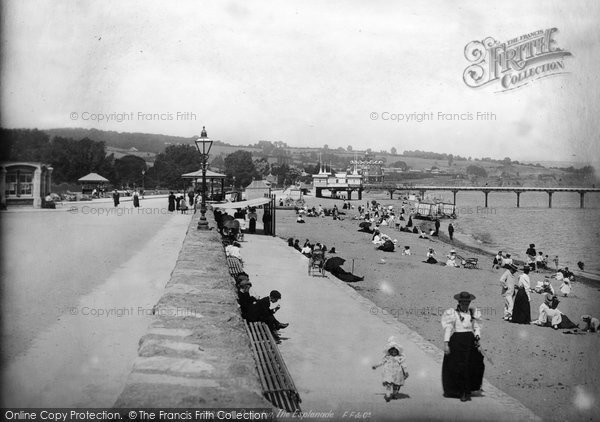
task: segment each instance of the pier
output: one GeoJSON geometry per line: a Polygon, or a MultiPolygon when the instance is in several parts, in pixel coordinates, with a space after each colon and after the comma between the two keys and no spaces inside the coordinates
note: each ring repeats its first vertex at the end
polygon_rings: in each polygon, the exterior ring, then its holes
{"type": "Polygon", "coordinates": [[[376,185],[372,184],[363,186],[364,189],[383,189],[390,192],[390,198],[395,191],[404,191],[409,190],[414,191],[418,191],[422,198],[427,191],[451,191],[453,194],[453,202],[456,206],[456,196],[459,191],[478,191],[484,193],[485,197],[485,207],[488,208],[488,195],[492,192],[514,192],[517,198],[515,206],[520,207],[520,195],[525,192],[546,192],[548,195],[548,207],[552,209],[552,195],[557,192],[577,192],[580,196],[580,208],[584,208],[584,198],[586,193],[596,192],[600,192],[600,188],[566,187],[555,188],[537,187],[494,187],[484,186],[480,187],[452,186],[411,186],[398,184],[394,185],[387,184],[383,184],[376,185]]]}

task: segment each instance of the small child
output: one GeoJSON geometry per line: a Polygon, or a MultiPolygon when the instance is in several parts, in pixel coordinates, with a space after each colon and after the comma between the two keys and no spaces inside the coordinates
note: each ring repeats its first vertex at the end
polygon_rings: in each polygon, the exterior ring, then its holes
{"type": "Polygon", "coordinates": [[[410,256],[411,254],[410,246],[404,246],[404,251],[403,249],[402,255],[406,255],[410,256]]]}
{"type": "Polygon", "coordinates": [[[566,298],[570,293],[571,291],[571,285],[570,281],[568,277],[566,277],[562,280],[563,282],[560,287],[560,290],[566,298]]]}
{"type": "Polygon", "coordinates": [[[396,343],[394,337],[390,337],[388,340],[388,344],[386,349],[384,352],[385,354],[380,363],[371,367],[374,370],[383,365],[382,380],[382,384],[386,389],[386,393],[383,398],[388,402],[392,399],[396,399],[399,398],[399,391],[405,380],[409,375],[405,363],[405,358],[402,347],[396,343]],[[393,393],[389,394],[390,390],[393,393]]]}
{"type": "Polygon", "coordinates": [[[558,255],[556,255],[553,260],[553,261],[555,265],[556,271],[558,271],[559,267],[559,259],[558,255]]]}

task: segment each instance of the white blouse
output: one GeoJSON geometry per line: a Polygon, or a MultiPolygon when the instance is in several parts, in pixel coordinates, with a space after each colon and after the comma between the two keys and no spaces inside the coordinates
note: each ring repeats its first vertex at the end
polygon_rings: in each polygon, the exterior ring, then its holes
{"type": "Polygon", "coordinates": [[[481,313],[477,308],[473,308],[473,319],[471,318],[471,314],[467,309],[467,312],[457,311],[457,309],[447,309],[442,316],[441,322],[444,329],[444,342],[449,341],[453,332],[473,332],[475,336],[480,336],[480,327],[479,323],[481,320],[481,313]]]}

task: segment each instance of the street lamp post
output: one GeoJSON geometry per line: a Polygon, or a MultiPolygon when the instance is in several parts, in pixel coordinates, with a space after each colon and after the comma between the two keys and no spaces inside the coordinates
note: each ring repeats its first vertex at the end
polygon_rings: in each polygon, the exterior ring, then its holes
{"type": "Polygon", "coordinates": [[[144,170],[142,170],[142,190],[141,194],[143,200],[144,197],[145,187],[145,175],[146,171],[144,170]]]}
{"type": "Polygon", "coordinates": [[[202,163],[202,195],[200,211],[201,211],[201,215],[197,227],[198,230],[207,230],[209,229],[205,214],[206,212],[206,173],[209,154],[213,141],[208,138],[205,127],[203,127],[200,137],[195,140],[196,147],[201,155],[202,163]]]}

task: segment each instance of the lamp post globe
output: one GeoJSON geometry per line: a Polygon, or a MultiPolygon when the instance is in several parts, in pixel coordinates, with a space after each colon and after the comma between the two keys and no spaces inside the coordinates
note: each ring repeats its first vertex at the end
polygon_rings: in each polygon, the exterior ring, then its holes
{"type": "Polygon", "coordinates": [[[209,230],[208,222],[205,215],[206,211],[206,173],[209,154],[213,141],[208,138],[204,125],[201,134],[201,135],[194,140],[196,146],[201,156],[202,170],[202,180],[201,203],[200,210],[201,214],[198,222],[197,229],[200,230],[209,230]]]}

